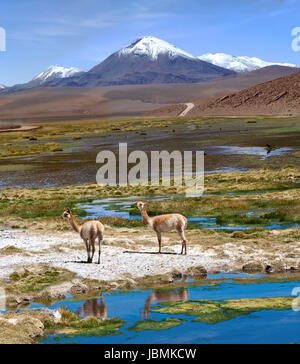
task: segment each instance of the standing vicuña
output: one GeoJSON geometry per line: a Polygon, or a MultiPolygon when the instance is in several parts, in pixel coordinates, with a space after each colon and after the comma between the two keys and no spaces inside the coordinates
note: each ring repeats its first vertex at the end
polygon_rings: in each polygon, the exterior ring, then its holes
{"type": "Polygon", "coordinates": [[[67,219],[72,227],[80,236],[84,241],[86,246],[88,257],[87,263],[92,263],[95,251],[95,242],[98,238],[99,248],[99,255],[98,264],[100,264],[101,250],[101,245],[103,241],[104,228],[103,224],[99,221],[91,221],[85,222],[81,227],[76,223],[72,214],[71,209],[67,208],[60,218],[67,219]]]}
{"type": "Polygon", "coordinates": [[[171,231],[176,230],[182,239],[182,249],[181,254],[187,254],[187,244],[184,232],[187,226],[187,219],[183,215],[179,214],[174,214],[162,215],[151,218],[149,217],[145,208],[145,203],[141,202],[137,202],[137,206],[141,212],[144,221],[150,228],[156,232],[158,240],[159,246],[159,253],[161,253],[161,233],[166,233],[171,231]]]}

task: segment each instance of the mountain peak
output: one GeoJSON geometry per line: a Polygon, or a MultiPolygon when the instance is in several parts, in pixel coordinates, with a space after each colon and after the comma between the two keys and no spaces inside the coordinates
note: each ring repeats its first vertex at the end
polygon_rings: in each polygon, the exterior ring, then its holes
{"type": "Polygon", "coordinates": [[[211,54],[213,53],[208,53],[198,57],[201,60],[212,63],[212,64],[232,70],[236,72],[241,73],[253,71],[261,68],[274,65],[290,67],[298,67],[293,64],[285,63],[267,62],[256,57],[239,56],[235,56],[223,53],[219,53],[211,54]]]}
{"type": "Polygon", "coordinates": [[[84,71],[80,69],[72,67],[70,68],[63,67],[58,65],[53,65],[49,67],[45,71],[37,75],[32,81],[39,81],[43,83],[50,80],[60,78],[66,78],[74,76],[76,74],[84,71]]]}
{"type": "Polygon", "coordinates": [[[155,37],[151,36],[138,37],[134,42],[133,42],[118,52],[119,56],[132,54],[138,56],[148,56],[153,60],[157,60],[158,56],[163,54],[168,56],[173,59],[179,56],[187,58],[195,59],[195,57],[184,51],[165,41],[155,37]]]}

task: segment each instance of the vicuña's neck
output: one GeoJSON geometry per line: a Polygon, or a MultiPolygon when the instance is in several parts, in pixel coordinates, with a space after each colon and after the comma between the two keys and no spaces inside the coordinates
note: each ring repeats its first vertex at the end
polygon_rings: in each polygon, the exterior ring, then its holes
{"type": "Polygon", "coordinates": [[[143,208],[141,212],[141,214],[145,223],[149,225],[150,223],[151,225],[151,220],[152,220],[149,216],[145,208],[143,208]]]}
{"type": "Polygon", "coordinates": [[[70,224],[74,230],[78,233],[80,232],[80,227],[76,222],[74,219],[73,215],[71,213],[70,218],[69,220],[70,224]]]}

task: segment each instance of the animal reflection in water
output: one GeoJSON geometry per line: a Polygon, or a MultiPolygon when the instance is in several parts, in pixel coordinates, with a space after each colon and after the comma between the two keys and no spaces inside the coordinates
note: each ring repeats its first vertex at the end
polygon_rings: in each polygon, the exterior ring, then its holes
{"type": "Polygon", "coordinates": [[[141,312],[142,318],[147,319],[149,318],[149,314],[150,308],[154,303],[156,304],[166,302],[185,301],[189,300],[189,294],[187,289],[185,288],[181,288],[177,290],[168,291],[162,292],[164,291],[152,291],[152,292],[149,296],[145,302],[144,310],[141,312]]]}
{"type": "Polygon", "coordinates": [[[82,317],[94,317],[98,319],[103,321],[107,319],[108,315],[107,307],[104,300],[103,294],[101,294],[100,301],[96,299],[89,300],[85,302],[81,308],[77,311],[77,314],[82,317]]]}

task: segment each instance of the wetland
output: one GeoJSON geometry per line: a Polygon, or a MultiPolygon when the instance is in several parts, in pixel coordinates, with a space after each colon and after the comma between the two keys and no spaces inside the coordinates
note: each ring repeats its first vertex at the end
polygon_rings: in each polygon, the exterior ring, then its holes
{"type": "Polygon", "coordinates": [[[275,118],[262,117],[244,118],[219,118],[124,119],[40,124],[32,124],[38,129],[0,134],[0,286],[6,293],[6,308],[0,315],[1,342],[82,343],[298,343],[299,313],[293,310],[293,289],[299,287],[300,197],[300,123],[297,117],[275,118]],[[205,150],[205,189],[203,197],[185,198],[184,187],[145,186],[119,187],[99,186],[94,182],[97,170],[96,155],[101,150],[117,151],[119,142],[127,142],[129,150],[170,150],[205,150]],[[163,235],[163,254],[159,256],[156,237],[144,224],[136,207],[138,200],[145,200],[149,216],[177,212],[188,217],[188,256],[180,256],[180,242],[176,233],[163,235]],[[89,219],[99,219],[106,226],[102,265],[84,264],[86,257],[84,244],[59,217],[66,207],[71,208],[79,224],[89,219]]]}

